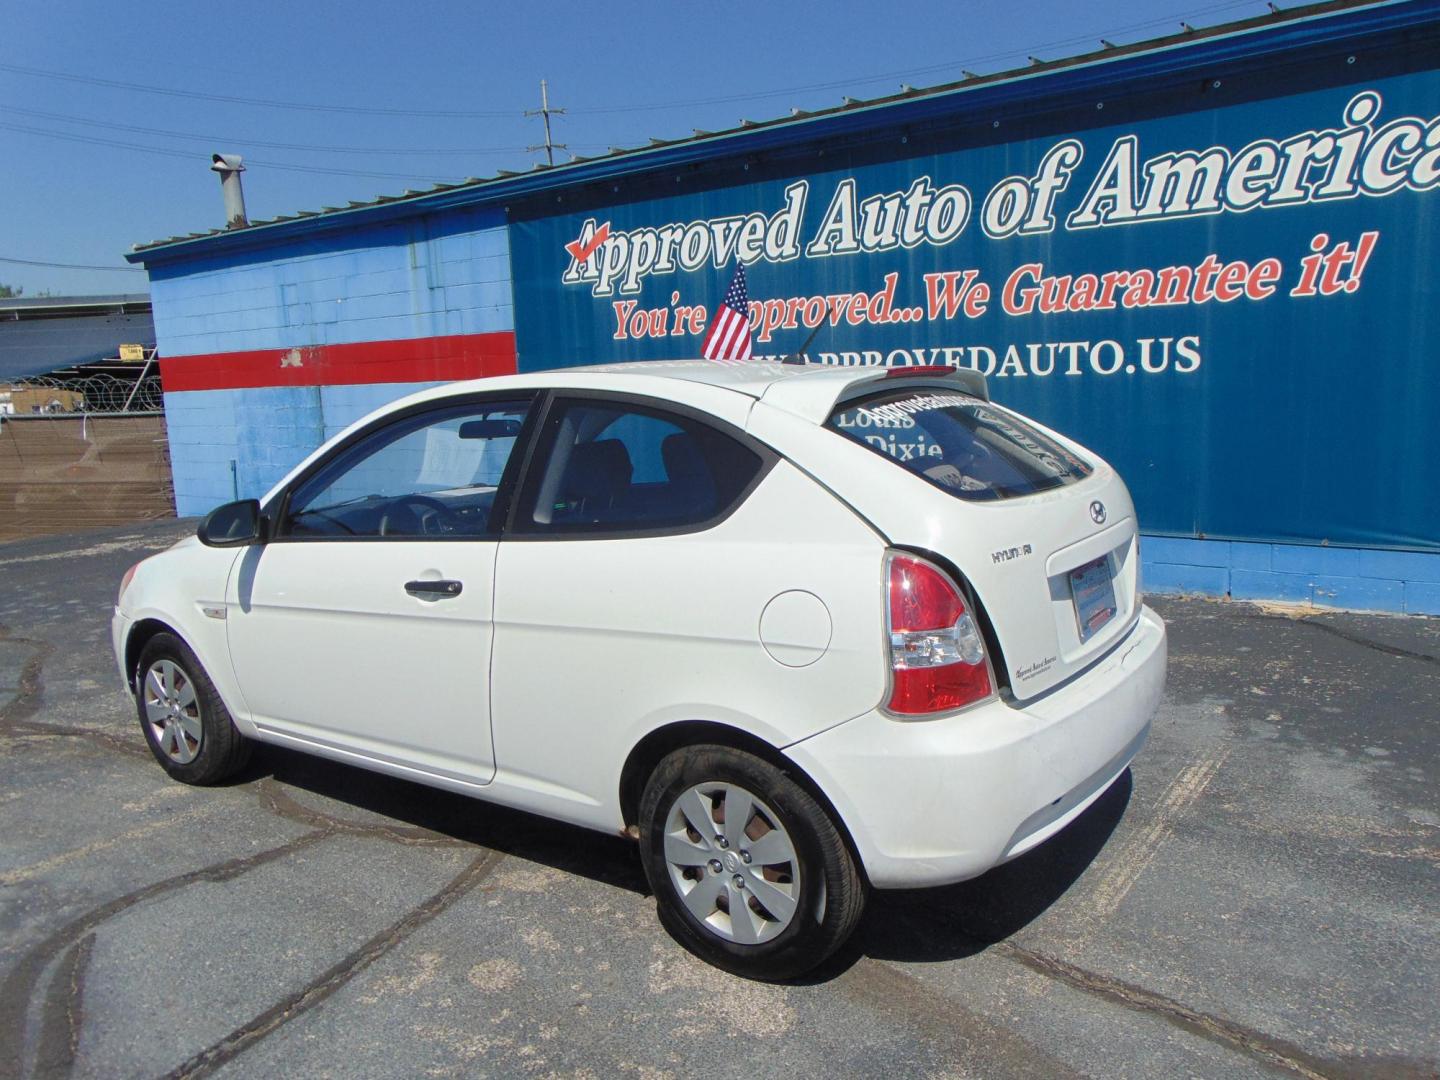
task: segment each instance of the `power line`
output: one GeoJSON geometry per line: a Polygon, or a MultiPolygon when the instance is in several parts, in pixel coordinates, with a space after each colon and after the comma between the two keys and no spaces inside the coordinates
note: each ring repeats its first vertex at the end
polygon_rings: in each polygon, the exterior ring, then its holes
{"type": "MultiPolygon", "coordinates": [[[[865,77],[849,77],[845,79],[800,85],[766,91],[700,99],[669,101],[655,104],[581,108],[571,109],[572,113],[592,115],[650,111],[759,100],[806,92],[866,85],[889,80],[960,71],[961,65],[982,64],[1018,56],[1031,52],[1077,45],[1099,40],[1094,34],[1084,34],[1006,51],[968,57],[930,66],[893,71],[865,77]]],[[[1155,18],[1121,27],[1100,31],[1106,38],[1172,24],[1179,15],[1155,18]]],[[[1227,0],[1183,13],[1191,18],[1258,5],[1259,0],[1227,0]]]]}
{"type": "MultiPolygon", "coordinates": [[[[524,114],[524,110],[465,110],[409,109],[299,102],[208,93],[101,78],[11,64],[0,64],[0,70],[30,76],[192,99],[306,111],[401,117],[461,118],[513,118],[524,114]]],[[[929,66],[749,93],[646,104],[573,108],[572,113],[593,115],[642,112],[768,99],[797,93],[864,85],[892,79],[958,71],[961,66],[1001,60],[1030,52],[1075,45],[1099,40],[1093,32],[1007,51],[969,57],[929,66]]],[[[1098,32],[1106,38],[1172,24],[1180,18],[1193,20],[1212,14],[1257,6],[1260,0],[1226,0],[1098,32]]]]}
{"type": "MultiPolygon", "coordinates": [[[[400,155],[465,155],[472,156],[527,152],[529,147],[520,146],[477,148],[414,148],[392,147],[354,147],[323,144],[285,143],[237,137],[188,132],[118,123],[70,115],[8,106],[6,112],[61,122],[170,138],[219,143],[239,144],[265,148],[330,153],[400,155]]],[[[586,149],[604,148],[597,144],[586,144],[586,149]]]]}
{"type": "MultiPolygon", "coordinates": [[[[411,110],[325,105],[199,93],[0,63],[0,71],[183,97],[304,110],[402,116],[470,117],[513,117],[513,111],[411,110]]],[[[865,84],[903,76],[911,77],[956,69],[959,64],[978,64],[1018,54],[1004,52],[857,79],[851,78],[761,92],[655,104],[577,109],[572,111],[592,114],[638,112],[763,99],[800,92],[865,84]]],[[[486,154],[520,152],[521,147],[466,150],[338,147],[222,138],[132,125],[114,124],[34,110],[10,109],[14,112],[65,122],[107,127],[160,137],[225,142],[245,142],[273,149],[335,153],[486,154]]],[[[0,122],[0,129],[93,145],[104,145],[135,152],[193,160],[196,155],[187,151],[0,122]]],[[[438,178],[415,173],[339,169],[296,163],[252,159],[252,164],[279,170],[315,174],[433,182],[438,178]]],[[[1257,0],[1227,0],[1188,12],[1191,18],[1253,5],[1257,0]]],[[[1169,23],[1176,16],[1166,15],[1104,32],[1113,36],[1169,23]]],[[[566,110],[549,108],[542,85],[542,108],[537,112],[546,119],[548,158],[553,165],[553,148],[567,148],[550,140],[549,116],[566,110]]],[[[1029,47],[1037,51],[1093,40],[1093,35],[1081,35],[1029,47]]],[[[454,182],[461,178],[446,177],[438,179],[454,182]]],[[[534,110],[521,115],[537,115],[534,110]]]]}
{"type": "Polygon", "coordinates": [[[0,70],[37,77],[130,90],[169,96],[266,107],[293,109],[307,111],[412,117],[489,118],[512,118],[520,115],[521,110],[489,111],[442,110],[420,110],[307,103],[207,93],[141,84],[8,64],[0,64],[0,70]]]}
{"type": "MultiPolygon", "coordinates": [[[[195,161],[201,156],[193,152],[179,149],[156,147],[99,137],[51,131],[22,125],[0,122],[0,129],[91,145],[102,145],[149,154],[195,161]]],[[[427,181],[421,174],[349,170],[251,159],[250,164],[280,170],[329,175],[434,182],[438,179],[458,182],[461,178],[453,177],[439,178],[429,177],[427,181]]]]}
{"type": "Polygon", "coordinates": [[[0,256],[0,262],[40,267],[80,270],[137,272],[144,272],[143,268],[127,266],[122,267],[85,264],[74,264],[34,260],[11,257],[0,256]]]}

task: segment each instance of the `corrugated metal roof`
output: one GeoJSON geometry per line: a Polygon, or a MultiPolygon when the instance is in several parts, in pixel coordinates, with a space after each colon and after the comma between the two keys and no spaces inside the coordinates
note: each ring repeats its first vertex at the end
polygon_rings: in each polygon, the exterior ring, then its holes
{"type": "Polygon", "coordinates": [[[147,293],[127,293],[123,294],[101,294],[78,296],[51,296],[17,297],[0,299],[0,319],[11,319],[25,317],[43,317],[46,313],[72,314],[81,309],[92,309],[96,311],[149,310],[152,301],[147,293]]]}
{"type": "Polygon", "coordinates": [[[840,106],[814,111],[792,110],[791,114],[762,121],[741,120],[737,127],[717,132],[694,130],[693,135],[672,139],[651,138],[647,145],[612,149],[605,155],[577,156],[570,162],[552,166],[537,162],[527,173],[499,170],[491,177],[472,177],[458,183],[438,183],[422,191],[407,190],[398,195],[383,195],[368,201],[351,201],[347,207],[326,207],[255,221],[238,228],[217,228],[135,245],[127,260],[143,264],[164,249],[222,237],[237,237],[307,219],[322,219],[374,210],[397,203],[427,203],[471,193],[477,203],[493,192],[496,199],[529,193],[533,185],[517,183],[547,173],[547,188],[674,165],[663,155],[678,148],[698,150],[690,159],[745,153],[750,139],[784,129],[809,128],[853,114],[868,114],[866,127],[883,125],[890,118],[873,114],[918,102],[959,101],[961,95],[1021,82],[1028,83],[1078,69],[1118,63],[1122,61],[1364,9],[1422,9],[1434,6],[1417,0],[1326,0],[1316,3],[1198,30],[1186,28],[1179,33],[1119,47],[1104,41],[1098,50],[1048,62],[1031,57],[1029,65],[987,75],[966,74],[963,79],[921,89],[903,85],[899,93],[864,100],[844,97],[840,106]]]}
{"type": "Polygon", "coordinates": [[[0,301],[0,383],[116,357],[121,344],[138,344],[154,347],[155,336],[149,296],[140,294],[80,297],[17,298],[0,301]]]}

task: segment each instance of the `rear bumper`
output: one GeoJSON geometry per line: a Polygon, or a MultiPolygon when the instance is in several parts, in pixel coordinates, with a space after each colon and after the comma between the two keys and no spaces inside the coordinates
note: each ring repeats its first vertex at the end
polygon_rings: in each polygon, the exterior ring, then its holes
{"type": "Polygon", "coordinates": [[[947,884],[973,877],[1038,845],[1078,816],[1118,778],[1142,746],[1164,689],[1168,648],[1164,623],[1145,607],[1134,627],[1106,658],[1070,683],[1018,708],[998,701],[937,720],[900,722],[874,711],[788,747],[785,752],[826,792],[852,835],[872,885],[885,889],[947,884]]]}

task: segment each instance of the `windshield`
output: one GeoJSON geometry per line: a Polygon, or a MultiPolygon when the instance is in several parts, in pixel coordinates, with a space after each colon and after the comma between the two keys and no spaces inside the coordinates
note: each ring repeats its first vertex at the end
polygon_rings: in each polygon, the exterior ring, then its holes
{"type": "Polygon", "coordinates": [[[841,405],[830,417],[827,426],[881,454],[954,496],[969,500],[995,500],[1022,496],[1059,487],[1091,475],[1092,467],[1049,436],[984,401],[954,391],[910,388],[885,391],[841,405]]]}

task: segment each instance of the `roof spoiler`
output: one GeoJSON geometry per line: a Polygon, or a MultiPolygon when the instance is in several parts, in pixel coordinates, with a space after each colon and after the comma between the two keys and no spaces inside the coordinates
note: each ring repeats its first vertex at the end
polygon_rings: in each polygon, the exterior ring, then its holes
{"type": "Polygon", "coordinates": [[[986,377],[977,370],[946,365],[932,365],[930,366],[913,366],[889,368],[880,378],[939,377],[951,382],[958,383],[963,392],[984,401],[990,401],[986,377]]]}
{"type": "Polygon", "coordinates": [[[839,404],[881,391],[886,380],[901,380],[901,384],[927,388],[932,391],[948,389],[988,402],[990,398],[985,376],[978,371],[947,365],[909,366],[901,367],[822,365],[808,365],[804,377],[778,378],[768,382],[759,396],[764,403],[822,425],[839,404]]]}

